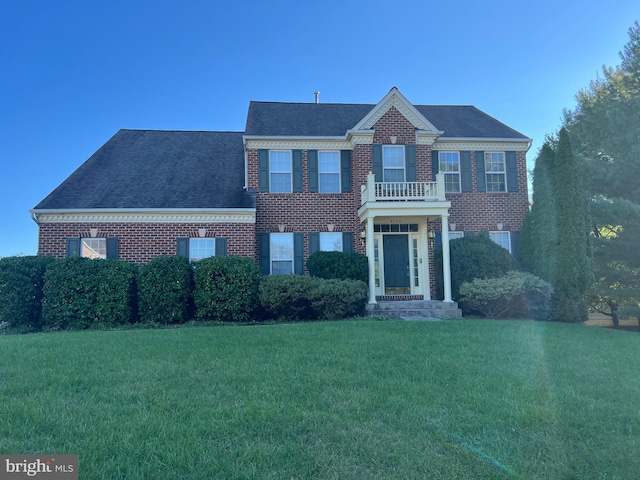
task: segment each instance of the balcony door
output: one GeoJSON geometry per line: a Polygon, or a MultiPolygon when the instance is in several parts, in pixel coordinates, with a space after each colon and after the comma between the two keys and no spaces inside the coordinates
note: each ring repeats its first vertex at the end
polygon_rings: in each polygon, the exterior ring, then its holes
{"type": "Polygon", "coordinates": [[[385,294],[389,295],[400,294],[411,294],[410,279],[409,248],[408,235],[383,235],[384,269],[385,294]]]}

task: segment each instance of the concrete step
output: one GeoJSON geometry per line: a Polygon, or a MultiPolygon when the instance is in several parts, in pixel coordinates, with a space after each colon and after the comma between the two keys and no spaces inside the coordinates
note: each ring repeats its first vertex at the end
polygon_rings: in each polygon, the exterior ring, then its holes
{"type": "Polygon", "coordinates": [[[434,319],[459,318],[463,315],[456,302],[451,303],[447,303],[439,301],[401,301],[381,301],[375,304],[367,304],[367,314],[371,316],[377,315],[396,318],[397,317],[411,319],[434,319]]]}

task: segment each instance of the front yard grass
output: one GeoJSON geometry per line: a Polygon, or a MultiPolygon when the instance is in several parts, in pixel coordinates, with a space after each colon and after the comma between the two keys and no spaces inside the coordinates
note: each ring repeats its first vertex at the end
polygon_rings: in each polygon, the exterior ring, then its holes
{"type": "Polygon", "coordinates": [[[195,327],[160,330],[101,331],[0,336],[0,453],[79,454],[80,479],[157,479],[268,478],[357,479],[381,478],[478,479],[522,478],[631,479],[640,472],[640,380],[637,367],[640,350],[640,335],[576,325],[502,321],[457,320],[434,322],[356,320],[339,322],[250,326],[195,327]]]}

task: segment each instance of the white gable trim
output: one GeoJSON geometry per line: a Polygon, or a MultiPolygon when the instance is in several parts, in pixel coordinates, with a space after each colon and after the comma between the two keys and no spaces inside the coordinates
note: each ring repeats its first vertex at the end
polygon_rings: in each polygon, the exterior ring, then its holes
{"type": "Polygon", "coordinates": [[[396,87],[393,87],[385,97],[351,130],[371,130],[375,124],[391,107],[395,107],[416,129],[423,131],[427,131],[439,136],[445,132],[440,131],[420,113],[396,87]]]}

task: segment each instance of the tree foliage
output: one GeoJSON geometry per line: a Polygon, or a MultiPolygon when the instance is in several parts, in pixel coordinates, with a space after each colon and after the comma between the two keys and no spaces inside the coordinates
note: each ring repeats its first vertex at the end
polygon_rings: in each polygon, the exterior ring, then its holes
{"type": "Polygon", "coordinates": [[[637,240],[640,236],[640,132],[640,25],[636,21],[629,31],[629,41],[620,54],[621,64],[615,68],[604,67],[602,76],[592,82],[588,88],[579,92],[577,96],[578,105],[574,110],[565,112],[565,125],[571,136],[578,155],[580,166],[585,176],[585,186],[591,202],[592,219],[591,230],[593,240],[595,282],[589,292],[591,307],[612,317],[617,326],[619,308],[638,308],[637,290],[629,286],[640,284],[640,256],[637,249],[637,240]]]}

